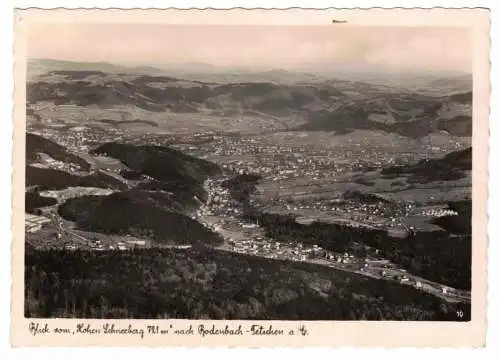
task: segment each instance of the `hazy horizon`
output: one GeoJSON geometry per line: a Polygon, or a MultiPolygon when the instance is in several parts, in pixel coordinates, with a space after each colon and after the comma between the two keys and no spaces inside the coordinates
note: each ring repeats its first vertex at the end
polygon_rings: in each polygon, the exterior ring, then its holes
{"type": "Polygon", "coordinates": [[[323,69],[315,67],[286,69],[275,67],[255,67],[233,66],[218,66],[213,64],[200,62],[176,63],[132,62],[89,61],[82,61],[47,58],[28,58],[29,61],[41,61],[58,62],[72,64],[105,65],[129,69],[150,68],[160,71],[176,71],[181,73],[205,73],[205,70],[212,69],[214,73],[226,74],[235,74],[239,72],[243,73],[276,72],[282,71],[291,73],[332,76],[342,74],[374,76],[379,75],[388,76],[393,75],[397,77],[436,76],[446,77],[450,76],[455,77],[472,76],[472,71],[434,70],[417,70],[385,69],[378,69],[372,68],[368,69],[356,69],[344,67],[340,67],[328,69],[323,69]]]}
{"type": "Polygon", "coordinates": [[[406,27],[302,26],[236,26],[93,24],[76,24],[49,23],[32,26],[28,39],[28,58],[80,62],[104,62],[124,66],[180,67],[187,64],[226,68],[268,70],[285,70],[307,72],[337,71],[368,72],[411,72],[422,73],[435,72],[469,74],[472,70],[472,47],[470,29],[455,27],[406,27]]]}

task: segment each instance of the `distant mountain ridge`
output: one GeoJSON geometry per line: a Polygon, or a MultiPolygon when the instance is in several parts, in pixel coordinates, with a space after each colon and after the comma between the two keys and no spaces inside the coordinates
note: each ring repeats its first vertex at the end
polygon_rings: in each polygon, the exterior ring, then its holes
{"type": "Polygon", "coordinates": [[[164,74],[166,71],[150,66],[132,66],[130,67],[121,65],[117,65],[107,62],[83,62],[59,60],[47,59],[29,59],[27,63],[27,71],[28,79],[34,77],[48,73],[52,71],[94,71],[106,73],[121,74],[137,74],[150,75],[152,74],[157,75],[164,74]]]}
{"type": "MultiPolygon", "coordinates": [[[[97,106],[104,109],[129,106],[154,113],[193,114],[205,115],[231,122],[242,116],[260,116],[264,122],[272,123],[271,127],[290,130],[327,131],[343,134],[358,130],[379,130],[418,139],[432,133],[444,132],[455,136],[468,137],[472,135],[472,91],[443,93],[437,96],[358,81],[340,81],[332,79],[316,82],[277,83],[268,81],[233,82],[221,83],[189,80],[172,75],[109,74],[95,69],[54,70],[28,83],[27,90],[28,110],[35,122],[44,122],[33,107],[40,102],[51,102],[57,105],[74,105],[82,107],[97,106]]],[[[132,122],[147,122],[153,126],[160,125],[149,118],[136,118],[132,122]]],[[[96,119],[112,124],[112,119],[96,119]]],[[[186,116],[185,121],[189,122],[190,118],[186,116]]]]}
{"type": "Polygon", "coordinates": [[[56,70],[80,71],[85,70],[99,71],[107,73],[114,73],[158,76],[163,75],[170,75],[176,77],[183,77],[192,81],[196,80],[207,81],[213,80],[215,75],[227,80],[232,78],[234,82],[253,82],[270,81],[280,83],[289,83],[291,78],[295,82],[306,81],[321,82],[330,80],[347,81],[361,81],[379,85],[383,83],[390,86],[397,84],[404,87],[404,83],[425,85],[430,88],[448,89],[456,87],[458,92],[472,90],[472,74],[466,74],[454,72],[449,73],[396,71],[392,70],[351,68],[345,64],[341,66],[333,66],[329,64],[312,64],[294,69],[288,69],[257,66],[245,67],[234,66],[230,67],[219,66],[204,62],[170,63],[163,62],[146,64],[139,63],[117,64],[103,61],[99,62],[88,62],[48,59],[28,59],[28,77],[56,70]]]}

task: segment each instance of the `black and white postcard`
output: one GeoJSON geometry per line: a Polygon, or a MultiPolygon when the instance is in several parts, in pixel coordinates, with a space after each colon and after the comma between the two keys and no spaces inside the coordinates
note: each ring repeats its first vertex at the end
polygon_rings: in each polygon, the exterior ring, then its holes
{"type": "Polygon", "coordinates": [[[17,10],[15,28],[15,97],[12,340],[15,345],[210,346],[481,346],[484,342],[486,319],[486,227],[489,79],[489,12],[483,9],[214,10],[17,10]]]}

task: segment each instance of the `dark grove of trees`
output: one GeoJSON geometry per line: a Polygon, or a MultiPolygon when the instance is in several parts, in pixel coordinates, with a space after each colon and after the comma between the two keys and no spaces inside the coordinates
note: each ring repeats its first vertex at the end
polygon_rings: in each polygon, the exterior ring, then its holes
{"type": "Polygon", "coordinates": [[[401,320],[465,321],[470,319],[470,304],[451,304],[413,288],[305,263],[271,260],[207,249],[178,250],[174,249],[144,249],[128,251],[106,251],[102,252],[57,250],[39,251],[27,248],[25,254],[25,317],[137,318],[247,319],[316,320],[401,320]],[[457,318],[456,310],[464,311],[464,318],[457,318]]]}
{"type": "Polygon", "coordinates": [[[105,196],[85,196],[69,199],[58,207],[58,214],[68,220],[75,222],[79,229],[107,234],[144,236],[159,244],[219,245],[223,239],[216,233],[181,212],[184,209],[174,209],[175,200],[166,198],[161,193],[155,194],[146,194],[136,190],[128,192],[118,192],[105,196]]]}
{"type": "Polygon", "coordinates": [[[433,222],[449,232],[454,234],[458,234],[471,235],[472,231],[472,200],[463,200],[465,201],[460,201],[450,202],[447,207],[451,210],[456,211],[458,215],[443,216],[438,218],[433,222]]]}
{"type": "Polygon", "coordinates": [[[54,198],[41,196],[36,190],[34,191],[25,191],[25,212],[28,213],[36,214],[40,213],[39,207],[51,206],[57,204],[57,200],[54,198]]]}
{"type": "Polygon", "coordinates": [[[387,178],[394,178],[404,174],[412,176],[407,180],[414,182],[428,182],[433,181],[456,180],[465,177],[464,171],[472,170],[472,148],[468,148],[463,150],[452,152],[439,159],[424,159],[415,164],[409,165],[388,167],[382,170],[381,175],[387,178]]]}
{"type": "Polygon", "coordinates": [[[234,177],[223,182],[222,186],[228,189],[232,197],[239,201],[243,203],[247,202],[250,194],[255,190],[256,185],[261,178],[259,175],[251,174],[242,174],[234,177]]]}

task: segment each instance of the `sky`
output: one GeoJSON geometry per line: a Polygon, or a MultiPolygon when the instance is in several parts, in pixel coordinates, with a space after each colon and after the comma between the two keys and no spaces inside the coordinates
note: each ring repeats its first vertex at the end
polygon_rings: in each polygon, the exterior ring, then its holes
{"type": "Polygon", "coordinates": [[[51,23],[31,25],[28,37],[28,56],[33,59],[38,58],[89,62],[104,61],[119,64],[166,64],[205,63],[223,67],[230,67],[298,69],[317,69],[346,67],[361,70],[399,70],[472,72],[472,35],[468,27],[394,27],[324,26],[186,25],[51,23]]]}

